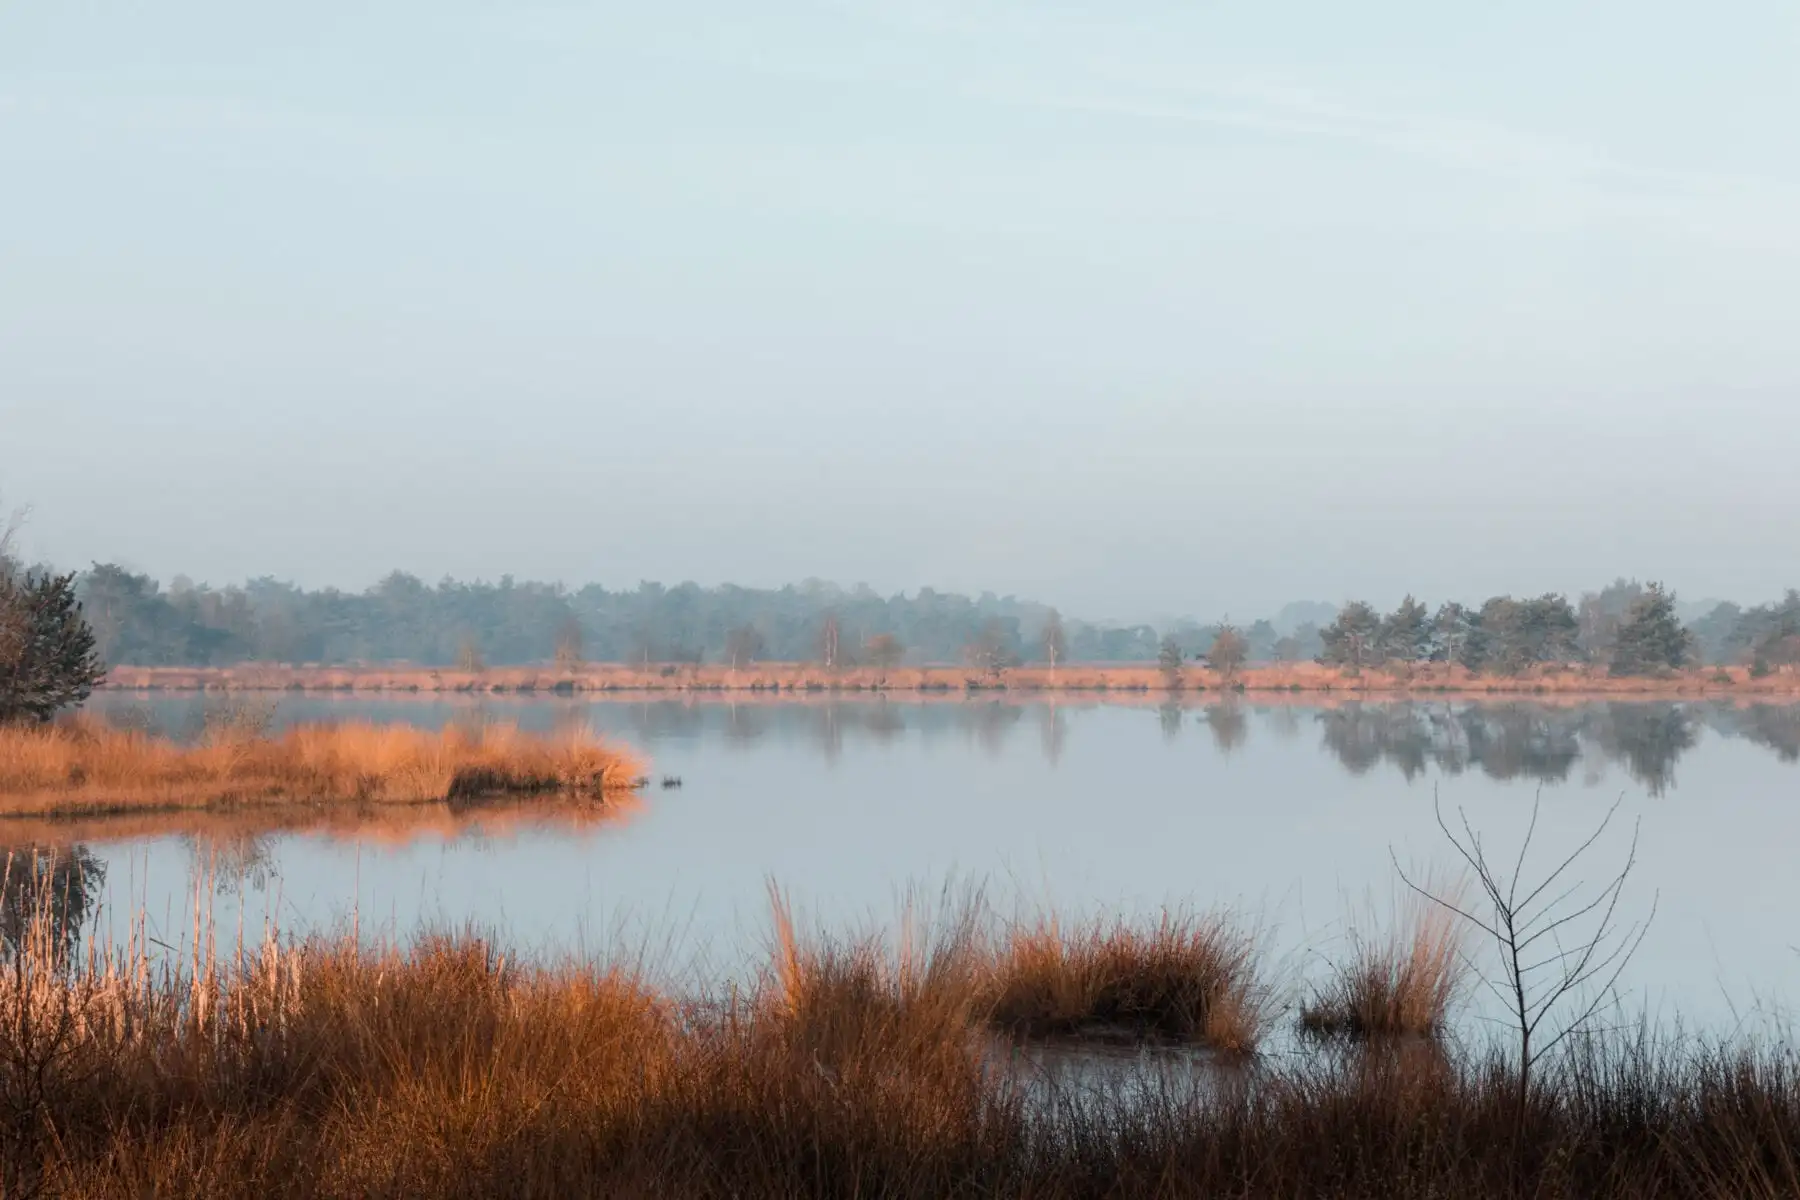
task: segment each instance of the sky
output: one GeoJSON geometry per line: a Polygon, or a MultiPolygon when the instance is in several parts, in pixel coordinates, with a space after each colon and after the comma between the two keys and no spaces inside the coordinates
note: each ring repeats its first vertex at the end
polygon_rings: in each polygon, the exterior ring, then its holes
{"type": "Polygon", "coordinates": [[[774,584],[807,578],[1020,594],[1092,615],[1265,613],[1290,600],[1580,591],[1622,574],[1665,579],[1684,596],[1763,600],[1800,581],[1791,553],[1800,540],[1800,133],[1800,9],[1791,4],[1310,2],[673,0],[651,5],[316,0],[309,3],[0,4],[0,506],[31,505],[26,550],[71,567],[98,560],[219,583],[262,575],[359,588],[397,567],[425,576],[774,584]]]}

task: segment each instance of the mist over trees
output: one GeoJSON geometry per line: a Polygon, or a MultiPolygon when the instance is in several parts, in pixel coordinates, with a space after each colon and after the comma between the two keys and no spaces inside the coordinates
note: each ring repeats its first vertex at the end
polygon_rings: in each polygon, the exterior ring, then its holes
{"type": "Polygon", "coordinates": [[[365,591],[313,590],[266,578],[219,589],[178,578],[167,584],[105,563],[80,576],[76,584],[103,660],[130,665],[220,665],[248,661],[295,663],[410,662],[425,666],[605,663],[746,665],[766,661],[829,663],[834,667],[964,663],[987,671],[1017,664],[1125,663],[1212,662],[1233,671],[1246,664],[1317,661],[1342,668],[1394,670],[1425,663],[1454,663],[1478,672],[1506,674],[1557,664],[1587,665],[1622,674],[1646,674],[1702,663],[1743,664],[1760,673],[1800,667],[1800,591],[1758,608],[1719,603],[1684,623],[1676,597],[1658,585],[1622,579],[1572,601],[1562,594],[1432,604],[1410,594],[1390,613],[1357,599],[1338,607],[1303,601],[1241,627],[1182,618],[1152,625],[1111,625],[1079,620],[1028,600],[988,593],[973,597],[924,588],[908,596],[814,581],[776,589],[643,583],[628,591],[517,581],[428,583],[397,571],[365,591]]]}
{"type": "Polygon", "coordinates": [[[644,583],[628,591],[590,585],[576,590],[504,577],[497,583],[444,580],[434,586],[397,571],[366,591],[309,590],[267,578],[216,590],[178,578],[165,589],[154,578],[99,564],[81,578],[81,592],[107,661],[137,665],[220,665],[244,661],[337,663],[399,661],[438,666],[547,662],[710,663],[743,667],[757,661],[807,661],[836,666],[973,662],[982,667],[1044,661],[1147,661],[1155,656],[1158,634],[1148,626],[1113,627],[1063,618],[1048,606],[988,593],[976,598],[924,588],[910,595],[883,596],[866,587],[844,588],[816,581],[774,589],[644,583]]]}

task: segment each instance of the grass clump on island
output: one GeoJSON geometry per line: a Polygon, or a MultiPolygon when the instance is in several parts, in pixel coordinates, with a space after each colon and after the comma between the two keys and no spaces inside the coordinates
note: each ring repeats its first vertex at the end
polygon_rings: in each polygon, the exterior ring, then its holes
{"type": "Polygon", "coordinates": [[[1266,1014],[1261,990],[1253,974],[1253,943],[1228,919],[1165,911],[1154,925],[1140,926],[1121,920],[1096,920],[1066,928],[1054,916],[1018,924],[1005,931],[986,978],[988,1020],[999,1029],[1026,1037],[1121,1037],[1207,1044],[1225,1052],[1246,1053],[1255,1050],[1266,1014]]]}
{"type": "Polygon", "coordinates": [[[79,717],[50,724],[0,726],[0,816],[54,815],[283,802],[410,804],[553,792],[598,795],[635,786],[642,777],[642,763],[630,753],[599,740],[586,728],[541,735],[498,724],[427,731],[406,726],[351,723],[300,725],[275,734],[212,723],[192,745],[79,717]]]}
{"type": "MultiPolygon", "coordinates": [[[[1329,978],[1300,1009],[1300,1029],[1313,1036],[1359,1040],[1395,1037],[1437,1037],[1446,1031],[1451,1006],[1462,988],[1466,972],[1463,942],[1465,926],[1452,910],[1415,896],[1408,899],[1387,936],[1367,937],[1353,930],[1347,960],[1331,962],[1329,978]]],[[[1447,892],[1454,902],[1460,902],[1463,888],[1447,892]]]]}
{"type": "Polygon", "coordinates": [[[990,1034],[991,936],[964,914],[921,936],[801,937],[780,904],[772,960],[749,986],[714,995],[671,992],[633,961],[530,964],[471,934],[370,948],[332,937],[242,947],[219,965],[206,956],[144,959],[141,925],[118,953],[73,954],[48,926],[44,904],[17,935],[0,973],[0,1191],[8,1196],[541,1197],[648,1194],[686,1197],[953,1196],[1725,1197],[1793,1195],[1800,1180],[1800,1078],[1791,1049],[1739,1049],[1618,1034],[1572,1041],[1521,1107],[1508,1064],[1484,1054],[1407,1056],[1352,1049],[1250,1060],[1227,1071],[1190,1059],[1195,1083],[1136,1087],[1022,1078],[990,1034]]]}

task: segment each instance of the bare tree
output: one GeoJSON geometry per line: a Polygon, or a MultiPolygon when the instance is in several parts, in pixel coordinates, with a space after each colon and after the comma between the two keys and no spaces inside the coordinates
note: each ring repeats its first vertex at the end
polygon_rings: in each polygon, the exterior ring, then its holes
{"type": "Polygon", "coordinates": [[[1493,913],[1487,920],[1414,882],[1394,857],[1394,867],[1408,888],[1484,932],[1495,944],[1501,966],[1498,979],[1477,971],[1478,977],[1506,1007],[1519,1041],[1518,1101],[1522,1115],[1528,1102],[1533,1068],[1555,1047],[1588,1024],[1614,989],[1619,977],[1641,943],[1657,908],[1654,899],[1648,916],[1621,929],[1617,915],[1619,897],[1636,861],[1638,831],[1635,825],[1624,865],[1598,889],[1588,889],[1583,879],[1556,890],[1569,871],[1608,829],[1624,797],[1616,800],[1596,829],[1534,886],[1521,883],[1540,812],[1541,792],[1534,801],[1530,821],[1510,875],[1502,875],[1488,856],[1482,839],[1459,808],[1461,837],[1445,821],[1441,805],[1434,796],[1434,812],[1441,832],[1473,871],[1493,913]],[[1546,1024],[1567,1000],[1573,1015],[1549,1033],[1546,1024]]]}
{"type": "Polygon", "coordinates": [[[903,658],[904,648],[896,636],[890,633],[881,633],[870,637],[865,645],[865,654],[870,664],[879,669],[888,670],[898,665],[903,658]]]}
{"type": "Polygon", "coordinates": [[[725,645],[725,653],[733,670],[737,669],[741,663],[754,661],[764,653],[764,640],[762,634],[754,626],[745,624],[732,629],[727,635],[725,645]]]}
{"type": "Polygon", "coordinates": [[[1241,631],[1228,621],[1221,625],[1207,654],[1208,665],[1230,681],[1245,664],[1248,658],[1248,643],[1241,631]]]}
{"type": "Polygon", "coordinates": [[[558,668],[566,672],[571,672],[581,669],[583,658],[583,635],[579,620],[571,613],[564,620],[558,630],[555,647],[555,662],[558,668]]]}
{"type": "Polygon", "coordinates": [[[1048,664],[1052,680],[1060,662],[1065,658],[1067,642],[1065,629],[1059,611],[1053,608],[1048,613],[1040,636],[1045,658],[1048,664]]]}
{"type": "Polygon", "coordinates": [[[478,673],[485,670],[485,662],[476,638],[471,634],[463,638],[458,650],[456,664],[458,670],[470,673],[478,673]]]}
{"type": "Polygon", "coordinates": [[[20,569],[17,553],[17,539],[19,531],[24,525],[29,515],[29,510],[22,508],[13,511],[0,526],[0,576],[8,576],[20,569]]]}
{"type": "Polygon", "coordinates": [[[826,612],[819,636],[819,648],[820,660],[827,669],[834,669],[839,665],[841,636],[839,623],[835,612],[826,612]]]}
{"type": "Polygon", "coordinates": [[[974,639],[966,648],[965,653],[969,663],[983,671],[990,679],[998,680],[1006,670],[1016,664],[1016,659],[1012,651],[1007,630],[998,620],[991,619],[984,623],[974,639]]]}

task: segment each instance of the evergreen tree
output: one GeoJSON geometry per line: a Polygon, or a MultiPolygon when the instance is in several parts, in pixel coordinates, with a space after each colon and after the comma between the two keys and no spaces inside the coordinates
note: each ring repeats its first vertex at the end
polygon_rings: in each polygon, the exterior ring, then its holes
{"type": "Polygon", "coordinates": [[[95,644],[95,637],[75,596],[74,576],[0,570],[0,724],[23,720],[46,721],[63,708],[81,704],[105,675],[95,644]]]}
{"type": "Polygon", "coordinates": [[[1354,601],[1345,605],[1333,622],[1319,632],[1324,646],[1318,658],[1322,664],[1360,668],[1379,661],[1382,620],[1373,607],[1366,602],[1354,601]]]}
{"type": "Polygon", "coordinates": [[[1481,664],[1483,648],[1478,615],[1459,602],[1447,602],[1439,608],[1432,621],[1433,658],[1438,661],[1459,664],[1471,670],[1478,670],[1481,664]]]}
{"type": "Polygon", "coordinates": [[[1611,659],[1611,673],[1616,676],[1651,674],[1688,665],[1693,653],[1693,635],[1681,624],[1676,611],[1674,596],[1657,583],[1651,583],[1633,604],[1614,635],[1611,659]]]}
{"type": "Polygon", "coordinates": [[[1163,637],[1161,641],[1158,654],[1158,666],[1165,676],[1166,682],[1170,690],[1177,690],[1181,685],[1181,671],[1184,655],[1179,642],[1173,635],[1163,637]]]}
{"type": "Polygon", "coordinates": [[[1426,606],[1408,594],[1396,610],[1383,620],[1379,635],[1379,652],[1383,658],[1408,663],[1423,661],[1431,657],[1433,644],[1433,631],[1431,619],[1426,606]]]}

